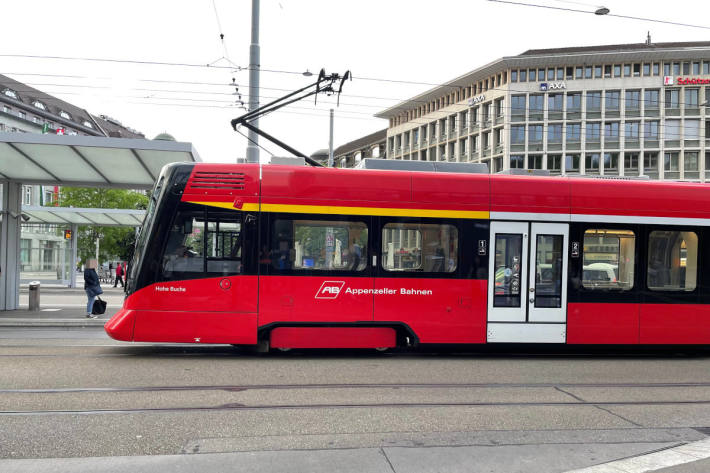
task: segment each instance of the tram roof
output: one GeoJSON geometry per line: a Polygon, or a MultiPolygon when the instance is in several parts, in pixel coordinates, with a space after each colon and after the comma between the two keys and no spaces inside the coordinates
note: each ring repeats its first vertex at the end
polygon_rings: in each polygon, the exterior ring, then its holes
{"type": "Polygon", "coordinates": [[[22,206],[22,214],[30,219],[25,223],[33,223],[67,225],[74,224],[79,225],[136,227],[141,226],[146,210],[128,209],[80,208],[33,206],[22,206]]]}
{"type": "Polygon", "coordinates": [[[119,138],[18,133],[0,133],[0,181],[19,182],[29,184],[140,189],[150,189],[157,178],[163,166],[173,162],[202,162],[192,143],[157,140],[119,138]]]}

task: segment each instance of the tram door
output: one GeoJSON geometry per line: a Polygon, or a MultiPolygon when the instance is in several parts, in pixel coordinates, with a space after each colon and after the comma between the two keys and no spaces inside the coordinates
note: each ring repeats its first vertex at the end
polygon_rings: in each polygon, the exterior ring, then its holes
{"type": "Polygon", "coordinates": [[[490,228],[490,243],[487,332],[487,342],[532,343],[564,343],[566,338],[566,308],[569,225],[556,223],[500,222],[493,221],[490,228]]]}

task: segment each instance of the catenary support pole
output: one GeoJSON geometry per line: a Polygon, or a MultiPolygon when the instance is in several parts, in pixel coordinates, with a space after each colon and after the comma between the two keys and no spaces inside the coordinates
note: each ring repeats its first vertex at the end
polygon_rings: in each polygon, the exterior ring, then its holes
{"type": "MultiPolygon", "coordinates": [[[[259,108],[259,81],[260,57],[259,34],[259,4],[260,0],[252,0],[252,14],[250,54],[249,73],[249,111],[259,108]]],[[[259,163],[258,135],[254,131],[250,130],[248,134],[249,139],[246,152],[246,161],[250,163],[259,163]]],[[[250,123],[258,128],[258,120],[255,120],[250,123]]]]}
{"type": "Polygon", "coordinates": [[[334,109],[330,108],[330,123],[329,144],[328,167],[333,167],[334,163],[333,148],[333,142],[334,120],[334,109]]]}
{"type": "Polygon", "coordinates": [[[19,307],[20,257],[21,206],[21,183],[2,183],[2,191],[0,211],[2,212],[2,225],[0,225],[0,276],[0,310],[15,310],[19,307]]]}

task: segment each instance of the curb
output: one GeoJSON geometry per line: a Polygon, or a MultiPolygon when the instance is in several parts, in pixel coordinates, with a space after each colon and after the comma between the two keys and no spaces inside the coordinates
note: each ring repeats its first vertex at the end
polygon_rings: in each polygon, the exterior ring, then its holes
{"type": "Polygon", "coordinates": [[[68,327],[80,328],[99,327],[103,327],[107,321],[107,319],[88,319],[84,320],[78,319],[47,319],[43,320],[31,319],[21,319],[10,319],[0,320],[0,327],[30,327],[34,328],[39,327],[45,328],[68,327]]]}

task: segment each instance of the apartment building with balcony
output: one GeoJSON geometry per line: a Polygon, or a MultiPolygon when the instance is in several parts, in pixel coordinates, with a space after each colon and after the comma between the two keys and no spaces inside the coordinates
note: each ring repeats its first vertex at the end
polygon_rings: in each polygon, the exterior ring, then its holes
{"type": "Polygon", "coordinates": [[[386,154],[388,159],[487,163],[492,173],[512,169],[547,169],[552,175],[647,176],[654,179],[710,180],[710,42],[654,43],[647,43],[531,50],[515,56],[501,58],[378,113],[376,117],[388,119],[386,154]]]}

